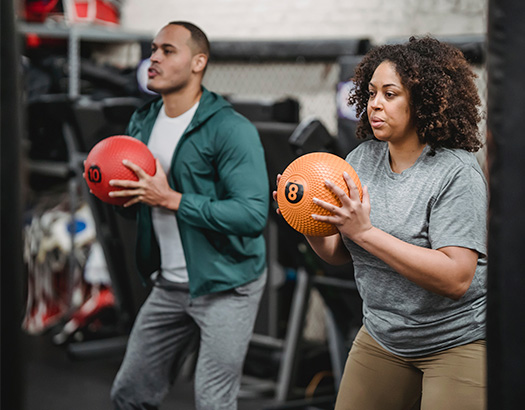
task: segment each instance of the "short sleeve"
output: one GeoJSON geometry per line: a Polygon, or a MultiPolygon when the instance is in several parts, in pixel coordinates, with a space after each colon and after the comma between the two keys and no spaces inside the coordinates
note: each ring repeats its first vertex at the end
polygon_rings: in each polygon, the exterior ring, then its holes
{"type": "Polygon", "coordinates": [[[463,165],[450,173],[450,177],[446,179],[440,192],[431,207],[429,225],[429,238],[432,249],[437,249],[448,246],[455,246],[473,249],[485,257],[487,253],[487,219],[488,193],[486,181],[480,170],[470,165],[463,165]]]}

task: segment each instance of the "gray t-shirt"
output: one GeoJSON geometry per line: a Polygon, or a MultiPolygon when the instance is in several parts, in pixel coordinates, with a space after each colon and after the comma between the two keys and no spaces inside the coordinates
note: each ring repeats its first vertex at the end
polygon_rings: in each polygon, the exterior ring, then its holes
{"type": "Polygon", "coordinates": [[[429,156],[427,146],[413,166],[399,174],[393,172],[389,164],[388,143],[372,140],[361,144],[348,155],[346,159],[356,171],[363,185],[368,185],[371,204],[371,221],[374,226],[408,243],[427,248],[436,249],[447,246],[465,247],[477,251],[480,255],[475,275],[470,287],[464,296],[457,301],[430,292],[401,276],[386,264],[346,238],[342,238],[353,257],[356,283],[363,301],[364,325],[375,340],[386,349],[399,356],[412,357],[425,355],[485,338],[486,285],[487,184],[474,154],[455,149],[437,149],[435,156],[429,156]]]}

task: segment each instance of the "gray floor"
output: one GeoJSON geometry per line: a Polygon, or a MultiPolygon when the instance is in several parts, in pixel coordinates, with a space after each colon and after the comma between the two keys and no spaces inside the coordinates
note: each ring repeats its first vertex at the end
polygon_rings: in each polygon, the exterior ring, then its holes
{"type": "MultiPolygon", "coordinates": [[[[112,410],[109,395],[111,384],[120,364],[121,356],[83,360],[71,360],[64,349],[53,344],[48,336],[23,336],[25,370],[25,387],[24,392],[25,410],[112,410]]],[[[193,409],[193,392],[191,380],[179,380],[175,385],[161,408],[163,410],[188,410],[193,409]]],[[[239,404],[239,410],[261,410],[274,407],[271,398],[260,398],[240,399],[239,404]]]]}

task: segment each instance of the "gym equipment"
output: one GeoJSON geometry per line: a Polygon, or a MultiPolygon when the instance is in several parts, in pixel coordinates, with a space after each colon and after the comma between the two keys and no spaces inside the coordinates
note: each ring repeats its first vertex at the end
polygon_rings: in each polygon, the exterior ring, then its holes
{"type": "MultiPolygon", "coordinates": [[[[83,163],[92,147],[109,135],[119,135],[124,132],[132,112],[142,103],[140,99],[132,97],[106,98],[98,101],[88,98],[73,99],[64,94],[47,94],[29,101],[27,107],[28,115],[33,119],[28,123],[29,151],[29,167],[33,190],[41,196],[42,190],[55,189],[55,183],[66,183],[68,187],[69,207],[72,221],[76,219],[78,205],[84,201],[88,203],[95,221],[97,238],[102,247],[115,296],[116,322],[111,330],[108,326],[103,332],[92,333],[82,341],[70,340],[64,346],[70,358],[77,360],[124,353],[128,333],[136,313],[147,295],[149,288],[143,285],[137,275],[133,252],[125,250],[134,248],[135,240],[135,222],[117,215],[115,207],[100,200],[88,192],[88,187],[81,175],[84,170],[83,163]],[[39,153],[31,148],[38,143],[41,136],[52,136],[64,146],[59,155],[51,151],[46,156],[32,155],[39,153]],[[50,181],[54,183],[49,189],[50,181]]],[[[71,252],[69,259],[69,282],[74,283],[78,270],[77,253],[71,252]]],[[[71,229],[71,242],[76,241],[76,231],[71,229]]],[[[72,289],[67,289],[67,297],[72,297],[72,289]]],[[[80,332],[85,333],[84,327],[80,332]]]]}
{"type": "Polygon", "coordinates": [[[313,202],[313,198],[317,198],[335,205],[340,206],[339,198],[326,186],[324,181],[328,179],[343,189],[349,196],[349,191],[342,173],[347,172],[354,181],[359,190],[360,199],[362,199],[362,189],[360,181],[354,169],[345,160],[334,154],[323,152],[305,154],[293,161],[283,172],[277,191],[277,200],[281,213],[286,221],[296,230],[308,236],[327,236],[337,233],[337,228],[328,223],[314,220],[311,214],[328,215],[331,213],[313,202]]]}
{"type": "Polygon", "coordinates": [[[131,198],[125,197],[114,198],[109,196],[109,192],[120,189],[109,185],[109,181],[113,179],[138,181],[138,176],[121,162],[125,159],[129,160],[140,167],[150,175],[154,175],[156,171],[156,166],[155,159],[145,144],[141,141],[133,137],[122,135],[107,137],[95,145],[89,153],[85,163],[84,175],[87,183],[93,194],[104,202],[115,205],[122,205],[131,198]]]}
{"type": "MultiPolygon", "coordinates": [[[[351,264],[335,267],[326,265],[308,249],[305,238],[272,209],[265,234],[268,250],[268,282],[246,360],[240,397],[254,397],[273,394],[277,408],[303,408],[309,406],[332,408],[350,343],[362,322],[361,302],[353,280],[351,264]],[[319,292],[327,308],[324,319],[327,341],[326,345],[304,339],[304,331],[312,291],[319,292]],[[315,384],[315,397],[305,398],[305,381],[310,389],[315,384]],[[326,379],[316,381],[321,374],[327,375],[326,379]],[[287,407],[285,402],[289,404],[298,407],[287,407]],[[324,365],[319,366],[320,359],[324,365]]],[[[266,121],[263,114],[268,114],[267,103],[262,108],[252,107],[244,111],[257,128],[264,147],[271,192],[277,189],[276,178],[287,166],[299,156],[313,152],[332,152],[334,139],[318,119],[308,118],[296,123],[272,120],[266,121]]],[[[277,204],[272,200],[271,205],[276,208],[277,204]]]]}

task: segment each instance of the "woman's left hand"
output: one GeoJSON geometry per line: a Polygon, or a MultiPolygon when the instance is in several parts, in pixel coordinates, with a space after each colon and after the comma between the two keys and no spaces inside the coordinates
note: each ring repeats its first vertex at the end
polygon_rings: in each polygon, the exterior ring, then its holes
{"type": "Polygon", "coordinates": [[[312,218],[319,221],[330,223],[337,227],[341,234],[355,241],[362,234],[372,228],[370,217],[370,212],[371,208],[368,190],[366,186],[363,187],[363,196],[361,201],[359,197],[359,191],[353,179],[346,172],[342,175],[349,189],[349,195],[342,189],[329,180],[325,181],[326,186],[338,197],[342,205],[340,207],[314,197],[314,203],[329,211],[332,215],[321,215],[313,214],[312,218]]]}

